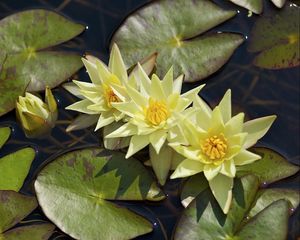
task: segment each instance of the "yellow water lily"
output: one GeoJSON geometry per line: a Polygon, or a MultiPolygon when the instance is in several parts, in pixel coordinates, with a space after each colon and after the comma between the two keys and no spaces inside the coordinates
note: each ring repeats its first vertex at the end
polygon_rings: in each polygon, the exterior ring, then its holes
{"type": "Polygon", "coordinates": [[[127,95],[123,85],[129,81],[127,71],[120,52],[116,44],[114,44],[111,52],[108,67],[99,59],[88,55],[87,58],[81,58],[86,68],[92,82],[90,83],[73,80],[73,81],[79,88],[78,95],[83,99],[65,108],[67,109],[76,111],[90,115],[96,115],[98,119],[95,131],[116,121],[117,122],[121,120],[125,115],[112,106],[112,103],[126,101],[127,95]],[[120,91],[116,93],[113,88],[113,85],[118,86],[120,91]]]}
{"type": "Polygon", "coordinates": [[[231,104],[231,91],[228,90],[219,104],[212,110],[201,98],[197,96],[194,101],[193,106],[188,112],[185,117],[182,117],[181,126],[184,138],[178,141],[169,144],[173,149],[185,157],[186,159],[179,164],[174,172],[171,176],[172,179],[186,177],[203,172],[216,199],[225,213],[227,213],[231,204],[232,196],[233,180],[236,174],[236,166],[249,164],[261,158],[260,156],[246,149],[252,146],[262,137],[266,134],[276,117],[277,116],[269,116],[252,120],[244,123],[244,113],[240,113],[232,117],[231,104]]]}
{"type": "Polygon", "coordinates": [[[50,88],[46,87],[45,96],[45,103],[38,97],[28,92],[26,92],[24,97],[20,96],[17,101],[16,106],[16,111],[17,117],[27,137],[31,138],[35,138],[44,137],[48,133],[49,133],[54,126],[57,119],[57,115],[58,113],[57,108],[57,104],[53,95],[50,88]]]}
{"type": "Polygon", "coordinates": [[[170,155],[173,151],[165,144],[168,139],[175,138],[177,129],[176,125],[177,119],[174,113],[179,113],[186,109],[192,102],[193,97],[199,93],[204,84],[184,94],[180,95],[182,86],[183,76],[178,77],[174,82],[173,77],[173,71],[172,67],[161,81],[157,75],[153,74],[151,80],[140,65],[138,65],[137,77],[140,82],[140,87],[137,89],[126,83],[126,89],[131,101],[129,102],[115,102],[111,105],[129,117],[128,122],[112,133],[107,136],[107,138],[123,137],[132,136],[126,157],[128,158],[143,148],[150,144],[150,159],[154,170],[161,184],[165,183],[166,178],[171,166],[171,159],[170,155]],[[164,155],[164,159],[160,158],[164,155]]]}

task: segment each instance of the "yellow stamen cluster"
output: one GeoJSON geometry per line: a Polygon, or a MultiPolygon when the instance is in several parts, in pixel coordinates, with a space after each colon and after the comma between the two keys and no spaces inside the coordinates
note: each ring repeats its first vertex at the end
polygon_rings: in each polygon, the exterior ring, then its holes
{"type": "Polygon", "coordinates": [[[116,102],[120,102],[120,101],[119,97],[115,94],[111,88],[107,88],[105,92],[105,98],[108,106],[112,108],[111,103],[116,102]]]}
{"type": "Polygon", "coordinates": [[[204,154],[212,160],[219,160],[225,156],[228,147],[227,145],[227,141],[223,134],[218,135],[220,136],[214,136],[207,138],[203,144],[202,143],[201,148],[204,154]]]}
{"type": "Polygon", "coordinates": [[[148,106],[145,110],[145,117],[149,123],[156,126],[163,122],[164,121],[166,121],[169,116],[170,115],[165,102],[163,101],[157,101],[151,98],[150,97],[148,106]]]}

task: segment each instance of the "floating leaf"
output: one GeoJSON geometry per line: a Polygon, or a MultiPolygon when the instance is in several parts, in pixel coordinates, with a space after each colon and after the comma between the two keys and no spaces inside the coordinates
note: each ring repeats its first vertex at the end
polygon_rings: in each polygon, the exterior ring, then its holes
{"type": "Polygon", "coordinates": [[[259,213],[244,226],[236,235],[236,239],[247,240],[259,240],[263,239],[274,240],[285,240],[287,237],[288,229],[289,207],[289,203],[284,200],[280,200],[275,202],[269,206],[259,213]]]}
{"type": "Polygon", "coordinates": [[[181,202],[184,207],[186,207],[202,192],[209,187],[208,183],[203,173],[201,173],[190,177],[184,184],[181,193],[181,202]]]}
{"type": "Polygon", "coordinates": [[[84,25],[73,23],[64,17],[59,15],[54,12],[40,9],[41,10],[31,10],[25,11],[8,16],[0,21],[0,45],[1,49],[6,55],[0,75],[0,116],[6,113],[14,108],[16,98],[24,93],[25,89],[29,91],[40,91],[45,89],[46,85],[52,88],[58,85],[73,74],[82,67],[80,57],[74,54],[50,51],[40,51],[59,44],[73,38],[84,30],[84,25]]]}
{"type": "Polygon", "coordinates": [[[142,234],[149,233],[152,229],[151,224],[146,220],[140,216],[107,200],[148,200],[157,201],[164,198],[163,194],[156,184],[152,177],[142,165],[140,162],[132,158],[127,160],[123,154],[115,152],[110,152],[106,150],[92,148],[70,152],[59,157],[44,168],[39,174],[35,183],[35,188],[38,200],[46,216],[54,222],[58,227],[71,236],[76,239],[130,239],[142,234]]]}
{"type": "Polygon", "coordinates": [[[37,207],[37,202],[35,198],[27,196],[11,191],[0,190],[0,217],[1,215],[0,222],[0,233],[2,233],[11,228],[25,217],[37,207]]]}
{"type": "Polygon", "coordinates": [[[5,144],[9,137],[11,133],[11,131],[9,127],[1,127],[0,130],[0,150],[4,144],[5,144]]]}
{"type": "MultiPolygon", "coordinates": [[[[2,234],[3,239],[8,240],[17,240],[15,239],[22,240],[29,240],[27,239],[34,240],[47,240],[52,234],[55,228],[56,227],[52,224],[37,224],[33,225],[20,227],[15,228],[2,234]]],[[[0,237],[1,239],[1,235],[0,233],[0,237]]]]}
{"type": "Polygon", "coordinates": [[[260,182],[268,184],[282,179],[293,175],[299,171],[299,167],[292,164],[288,162],[285,158],[274,151],[270,149],[264,148],[252,148],[253,152],[260,155],[263,158],[251,164],[239,166],[237,170],[237,175],[242,176],[248,174],[254,174],[259,177],[260,182]]]}
{"type": "Polygon", "coordinates": [[[123,54],[126,65],[130,66],[139,60],[154,52],[158,52],[157,63],[157,71],[159,75],[163,76],[172,65],[174,66],[175,75],[185,74],[185,79],[190,82],[202,79],[217,71],[230,57],[235,49],[243,42],[243,38],[240,34],[224,33],[218,33],[208,34],[198,37],[201,34],[234,16],[236,12],[223,10],[208,0],[199,1],[185,0],[162,0],[152,2],[131,15],[125,21],[113,36],[112,43],[117,43],[120,49],[123,54]]]}
{"type": "Polygon", "coordinates": [[[299,191],[286,189],[261,189],[263,190],[259,190],[259,191],[250,212],[248,214],[249,218],[254,216],[272,203],[278,200],[283,199],[288,200],[286,201],[290,202],[292,208],[297,208],[300,200],[299,191]]]}
{"type": "MultiPolygon", "coordinates": [[[[257,14],[261,14],[263,10],[263,0],[229,0],[234,3],[236,3],[235,4],[245,8],[252,12],[256,13],[257,14]]],[[[272,0],[273,4],[279,8],[283,7],[284,3],[285,5],[286,0],[272,0]]]]}
{"type": "Polygon", "coordinates": [[[11,190],[18,191],[20,190],[27,175],[29,171],[31,164],[35,157],[35,153],[34,149],[30,148],[25,148],[0,158],[0,189],[3,190],[11,190]]]}
{"type": "Polygon", "coordinates": [[[300,37],[299,22],[299,7],[293,4],[287,6],[280,11],[276,12],[271,15],[266,15],[259,18],[255,23],[251,33],[249,49],[250,52],[259,52],[258,56],[253,60],[255,65],[263,68],[272,69],[278,69],[295,67],[300,65],[299,41],[300,37]]]}

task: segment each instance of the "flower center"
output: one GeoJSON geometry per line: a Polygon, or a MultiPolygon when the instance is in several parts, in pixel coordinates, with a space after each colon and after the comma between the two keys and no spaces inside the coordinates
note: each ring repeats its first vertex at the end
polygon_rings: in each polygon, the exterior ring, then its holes
{"type": "Polygon", "coordinates": [[[227,145],[227,141],[223,134],[222,133],[218,136],[213,136],[206,139],[205,141],[201,146],[202,151],[206,154],[206,156],[210,158],[212,160],[218,160],[224,157],[226,153],[228,147],[227,145]]]}
{"type": "Polygon", "coordinates": [[[112,107],[111,104],[113,102],[120,102],[120,99],[119,98],[113,91],[110,87],[108,87],[105,92],[105,98],[108,106],[111,107],[112,107]]]}
{"type": "Polygon", "coordinates": [[[145,116],[148,121],[149,122],[153,125],[157,126],[158,125],[162,122],[166,120],[169,116],[170,115],[165,102],[163,101],[157,101],[151,98],[150,97],[148,106],[145,110],[145,116]]]}

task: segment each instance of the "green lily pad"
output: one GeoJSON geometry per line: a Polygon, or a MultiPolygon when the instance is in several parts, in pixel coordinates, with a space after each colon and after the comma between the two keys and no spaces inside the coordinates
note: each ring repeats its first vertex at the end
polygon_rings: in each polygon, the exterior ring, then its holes
{"type": "Polygon", "coordinates": [[[275,197],[269,202],[262,200],[263,204],[260,210],[254,205],[255,210],[258,213],[248,216],[247,214],[257,199],[257,193],[259,186],[259,182],[257,177],[253,175],[248,175],[239,179],[235,179],[233,194],[233,201],[230,209],[227,215],[224,215],[209,189],[205,190],[196,197],[184,211],[175,231],[174,239],[204,240],[244,240],[261,239],[284,240],[286,237],[289,212],[289,203],[285,200],[279,200],[275,197]]]}
{"type": "Polygon", "coordinates": [[[256,201],[255,199],[254,204],[248,214],[249,218],[254,216],[272,203],[281,199],[284,199],[291,203],[291,208],[295,208],[299,205],[300,199],[299,191],[287,189],[261,189],[257,194],[256,201]]]}
{"type": "Polygon", "coordinates": [[[27,196],[11,191],[0,190],[0,217],[1,215],[0,222],[0,233],[2,233],[9,229],[18,223],[31,212],[37,207],[37,202],[35,198],[33,197],[27,196]]]}
{"type": "Polygon", "coordinates": [[[62,230],[71,236],[76,239],[130,239],[135,237],[152,231],[152,225],[147,220],[125,208],[119,206],[108,200],[145,200],[158,201],[164,198],[163,194],[156,184],[150,173],[146,170],[140,162],[132,158],[126,159],[122,153],[112,152],[103,149],[91,148],[70,152],[59,157],[44,168],[39,174],[35,183],[35,189],[39,203],[47,217],[51,220],[62,230]]]}
{"type": "Polygon", "coordinates": [[[281,11],[275,12],[271,15],[266,15],[257,19],[251,32],[250,43],[248,50],[251,52],[258,52],[258,54],[253,61],[255,65],[263,68],[272,69],[278,69],[296,67],[300,65],[299,41],[300,37],[299,22],[299,7],[293,4],[291,4],[282,9],[281,11]]]}
{"type": "MultiPolygon", "coordinates": [[[[29,240],[27,239],[34,240],[47,240],[52,234],[55,228],[56,227],[52,224],[35,224],[35,225],[19,227],[13,229],[2,234],[2,238],[6,240],[17,240],[15,239],[22,240],[29,240]]],[[[0,237],[1,239],[1,235],[0,233],[0,237]]]]}
{"type": "Polygon", "coordinates": [[[113,36],[112,43],[117,43],[123,55],[126,65],[130,66],[139,60],[144,58],[154,52],[158,52],[157,63],[157,71],[160,76],[164,75],[173,64],[175,77],[185,73],[185,80],[191,82],[205,78],[218,70],[228,60],[235,50],[244,40],[242,35],[230,33],[221,33],[203,34],[212,28],[233,17],[236,12],[224,10],[208,0],[199,1],[187,0],[162,0],[152,2],[129,16],[113,36]]]}
{"type": "Polygon", "coordinates": [[[0,130],[0,150],[4,144],[5,144],[9,137],[11,133],[11,131],[9,127],[1,127],[0,130]]]}
{"type": "Polygon", "coordinates": [[[36,224],[28,226],[23,226],[15,228],[8,230],[14,226],[18,223],[25,217],[31,213],[38,205],[35,197],[26,196],[13,191],[0,190],[0,239],[7,240],[29,240],[46,240],[50,237],[52,233],[55,228],[55,226],[51,224],[36,224]]]}
{"type": "Polygon", "coordinates": [[[0,189],[3,190],[10,190],[19,191],[21,188],[28,173],[30,169],[31,164],[35,157],[35,153],[34,149],[27,147],[29,148],[24,148],[15,152],[0,158],[0,189]]]}
{"type": "MultiPolygon", "coordinates": [[[[263,0],[229,0],[234,3],[236,3],[235,4],[247,9],[252,12],[256,13],[257,14],[261,14],[263,10],[263,0]]],[[[286,1],[287,0],[272,0],[273,4],[279,8],[283,7],[286,1]]]]}
{"type": "Polygon", "coordinates": [[[237,167],[237,175],[242,176],[248,174],[254,174],[259,177],[260,182],[267,184],[280,180],[293,175],[299,171],[299,167],[294,165],[290,163],[282,156],[274,151],[270,149],[264,148],[253,148],[252,151],[257,154],[261,155],[262,159],[259,160],[251,164],[240,166],[237,167]]]}
{"type": "Polygon", "coordinates": [[[14,108],[16,98],[24,93],[26,89],[29,91],[39,91],[44,90],[46,86],[52,88],[58,85],[72,75],[83,66],[79,56],[75,54],[51,51],[42,51],[42,50],[59,44],[71,39],[85,30],[83,25],[74,23],[54,12],[40,9],[20,12],[9,16],[0,21],[0,47],[5,56],[0,75],[0,116],[8,112],[14,108]]]}

